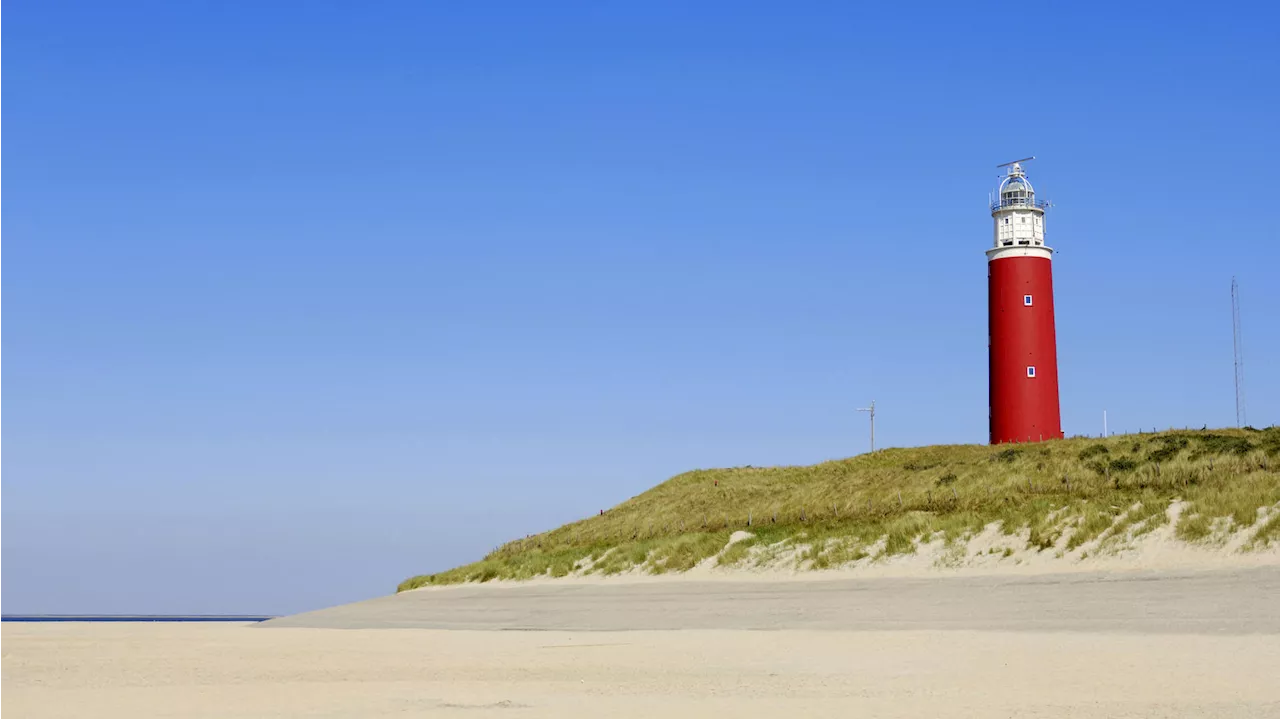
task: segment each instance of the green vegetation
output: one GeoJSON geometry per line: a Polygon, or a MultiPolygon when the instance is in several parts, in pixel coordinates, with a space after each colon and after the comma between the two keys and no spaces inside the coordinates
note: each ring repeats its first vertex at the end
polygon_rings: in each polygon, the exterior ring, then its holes
{"type": "Polygon", "coordinates": [[[725,548],[719,555],[717,562],[717,566],[736,566],[740,564],[748,557],[751,547],[755,546],[760,543],[759,537],[754,536],[746,540],[739,541],[725,548]]]}
{"type": "Polygon", "coordinates": [[[1280,538],[1280,428],[1173,431],[1096,439],[1080,438],[1006,447],[967,445],[893,449],[807,466],[697,470],[681,474],[599,515],[502,546],[478,562],[437,574],[413,577],[400,584],[401,591],[427,585],[567,575],[572,572],[612,574],[639,569],[651,573],[686,571],[707,559],[720,566],[747,566],[792,560],[800,567],[818,569],[913,552],[921,540],[940,539],[947,543],[947,557],[964,557],[951,549],[996,521],[1006,536],[1027,532],[1027,545],[1036,550],[1070,551],[1096,540],[1092,554],[1164,524],[1171,501],[1185,502],[1175,534],[1185,541],[1213,541],[1225,531],[1255,525],[1261,507],[1273,509],[1245,549],[1259,549],[1280,538]],[[755,536],[725,547],[735,530],[747,530],[755,536]]]}

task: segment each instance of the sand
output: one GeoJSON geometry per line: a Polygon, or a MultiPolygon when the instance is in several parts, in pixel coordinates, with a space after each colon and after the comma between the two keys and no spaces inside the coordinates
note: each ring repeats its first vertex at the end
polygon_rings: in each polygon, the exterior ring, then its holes
{"type": "Polygon", "coordinates": [[[943,631],[747,631],[513,632],[404,629],[382,630],[268,629],[242,625],[176,624],[8,624],[3,627],[3,712],[7,717],[376,717],[399,716],[535,717],[877,716],[882,717],[1258,717],[1280,715],[1280,642],[1275,635],[1196,635],[943,631]]]}
{"type": "Polygon", "coordinates": [[[826,580],[699,580],[681,576],[643,581],[583,578],[560,582],[486,584],[428,588],[273,620],[262,625],[273,628],[530,630],[603,631],[636,630],[782,630],[793,629],[847,631],[922,630],[1047,631],[1178,633],[1266,633],[1280,636],[1280,566],[1207,571],[1171,571],[1085,572],[867,578],[852,578],[840,573],[810,573],[826,580]]]}
{"type": "Polygon", "coordinates": [[[10,717],[369,717],[402,716],[531,717],[994,717],[1280,717],[1280,547],[1241,554],[1245,534],[1194,547],[1173,540],[1171,523],[1129,542],[1090,544],[1037,551],[991,527],[957,548],[937,540],[921,542],[914,553],[822,572],[797,572],[795,558],[726,572],[712,561],[681,575],[584,576],[426,589],[254,624],[3,624],[3,712],[10,717]]]}

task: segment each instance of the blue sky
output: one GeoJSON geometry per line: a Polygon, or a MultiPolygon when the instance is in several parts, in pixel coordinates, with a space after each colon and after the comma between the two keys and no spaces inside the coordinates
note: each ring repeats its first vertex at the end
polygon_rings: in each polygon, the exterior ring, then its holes
{"type": "Polygon", "coordinates": [[[6,612],[290,612],[386,593],[403,577],[467,562],[505,540],[597,512],[688,468],[815,462],[866,450],[866,417],[853,410],[877,399],[879,443],[902,446],[986,440],[985,255],[992,231],[985,205],[1000,162],[1035,154],[1027,169],[1051,210],[1064,430],[1097,434],[1105,408],[1115,429],[1234,424],[1229,284],[1235,274],[1242,287],[1250,423],[1280,422],[1276,204],[1280,65],[1274,8],[1161,4],[1158,11],[1107,4],[1011,6],[751,3],[47,3],[8,6],[4,35],[9,167],[6,212],[3,576],[6,612]]]}

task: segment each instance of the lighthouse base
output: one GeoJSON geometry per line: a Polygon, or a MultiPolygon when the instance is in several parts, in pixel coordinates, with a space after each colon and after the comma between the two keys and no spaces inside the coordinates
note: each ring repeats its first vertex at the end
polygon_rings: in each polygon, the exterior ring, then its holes
{"type": "Polygon", "coordinates": [[[994,252],[989,263],[989,411],[991,444],[1032,442],[1063,438],[1060,418],[1053,297],[1051,252],[1044,247],[1013,256],[994,252]]]}

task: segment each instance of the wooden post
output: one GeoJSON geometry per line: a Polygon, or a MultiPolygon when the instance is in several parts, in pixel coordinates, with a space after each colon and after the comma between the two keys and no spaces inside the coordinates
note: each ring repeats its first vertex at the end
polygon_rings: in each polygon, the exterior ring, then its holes
{"type": "Polygon", "coordinates": [[[904,506],[903,505],[903,502],[900,489],[897,493],[900,507],[904,506]]]}
{"type": "Polygon", "coordinates": [[[953,494],[953,500],[957,502],[958,502],[958,495],[956,490],[954,486],[953,487],[952,485],[951,490],[953,494]]]}

